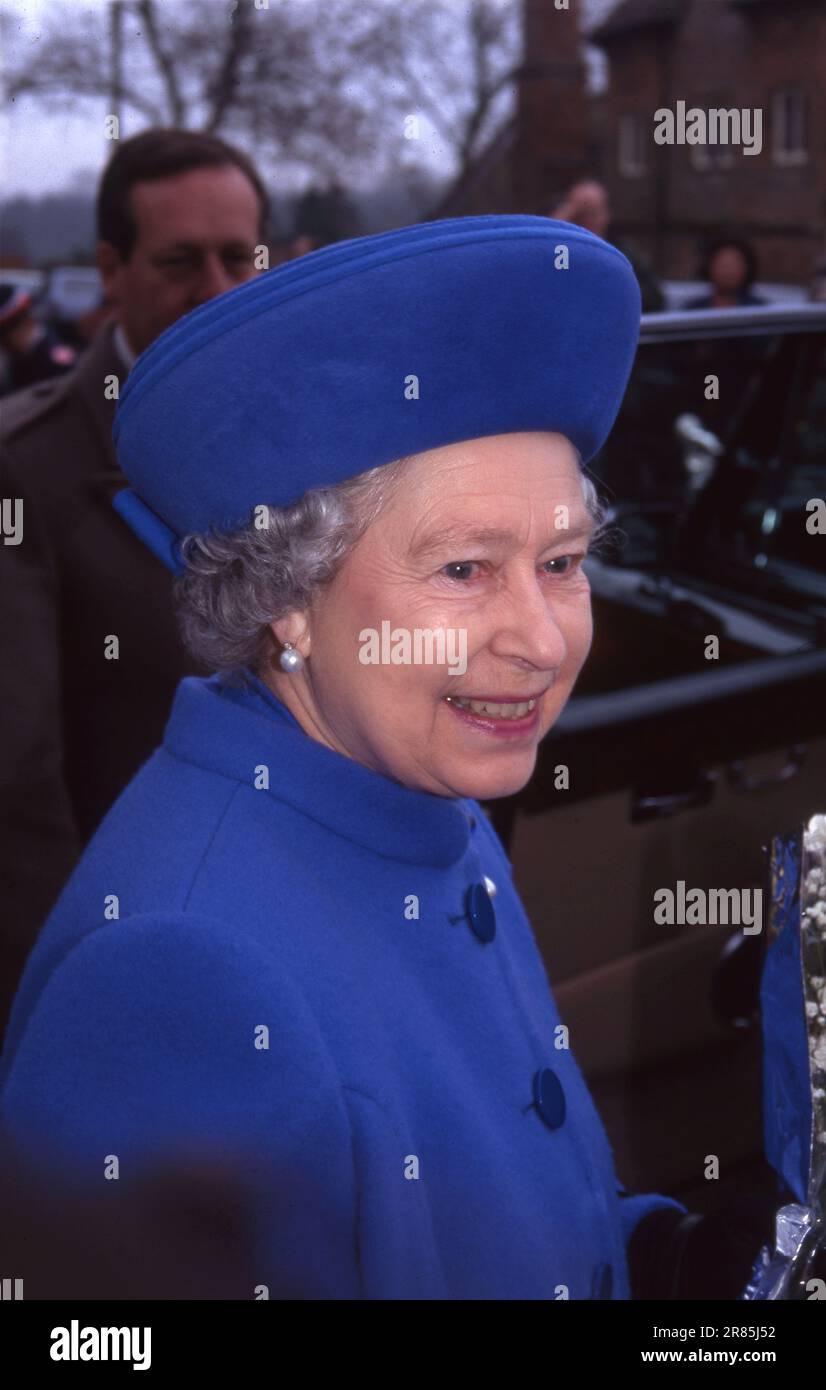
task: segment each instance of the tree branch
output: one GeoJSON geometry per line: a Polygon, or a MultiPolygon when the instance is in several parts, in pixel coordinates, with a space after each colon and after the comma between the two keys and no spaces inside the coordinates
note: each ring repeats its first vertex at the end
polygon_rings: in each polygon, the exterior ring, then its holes
{"type": "Polygon", "coordinates": [[[154,0],[138,0],[135,8],[138,16],[144,24],[146,40],[166,89],[173,125],[184,125],[186,121],[186,105],[180,90],[177,74],[173,60],[166,52],[160,36],[154,4],[154,0]]]}

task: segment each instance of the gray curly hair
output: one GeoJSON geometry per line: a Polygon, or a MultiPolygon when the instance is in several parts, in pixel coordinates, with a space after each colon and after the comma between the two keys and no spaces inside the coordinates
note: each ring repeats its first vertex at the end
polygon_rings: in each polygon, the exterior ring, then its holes
{"type": "MultiPolygon", "coordinates": [[[[345,558],[397,490],[410,459],[406,457],[372,469],[336,485],[311,489],[287,507],[266,506],[257,509],[261,520],[229,533],[190,534],[182,540],[181,551],[186,567],[173,586],[175,607],[184,644],[197,664],[230,678],[246,668],[259,675],[273,640],[268,626],[293,610],[307,608],[314,597],[332,582],[345,558]]],[[[580,461],[583,498],[596,527],[592,545],[606,530],[606,515],[595,486],[580,461]]]]}

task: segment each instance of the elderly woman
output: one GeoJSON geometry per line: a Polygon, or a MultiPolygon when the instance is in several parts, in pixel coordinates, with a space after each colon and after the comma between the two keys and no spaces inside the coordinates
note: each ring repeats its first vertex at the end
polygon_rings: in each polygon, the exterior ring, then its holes
{"type": "MultiPolygon", "coordinates": [[[[182,1154],[229,1156],[256,1193],[258,1283],[273,1297],[480,1299],[629,1298],[628,1239],[649,1214],[666,1209],[669,1232],[686,1210],[665,1196],[624,1194],[604,1132],[572,1053],[500,842],[478,802],[514,794],[530,779],[541,742],[567,702],[592,641],[589,587],[582,563],[600,520],[594,492],[580,467],[603,443],[618,410],[636,347],[640,295],[626,258],[591,233],[543,217],[485,216],[420,225],[321,249],[211,302],[170,328],[139,360],[121,397],[114,436],[131,487],[115,503],[135,532],[179,574],[179,614],[188,647],[216,674],[180,684],[163,743],[111,809],[40,935],[17,994],[4,1056],[3,1122],[24,1154],[51,1152],[91,1180],[131,1176],[182,1154]]],[[[548,846],[548,887],[565,870],[548,846]]]]}

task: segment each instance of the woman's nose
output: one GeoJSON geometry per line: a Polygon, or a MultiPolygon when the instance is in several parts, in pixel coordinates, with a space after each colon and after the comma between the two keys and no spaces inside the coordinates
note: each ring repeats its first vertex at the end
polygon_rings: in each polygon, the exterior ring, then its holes
{"type": "Polygon", "coordinates": [[[538,578],[513,582],[501,597],[503,606],[500,611],[494,648],[499,655],[522,658],[541,670],[557,670],[563,663],[569,649],[552,596],[538,578]]]}

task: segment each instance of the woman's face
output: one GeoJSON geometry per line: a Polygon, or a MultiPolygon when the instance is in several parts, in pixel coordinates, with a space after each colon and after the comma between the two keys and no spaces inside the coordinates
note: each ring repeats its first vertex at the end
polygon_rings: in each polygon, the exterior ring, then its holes
{"type": "Polygon", "coordinates": [[[297,627],[274,626],[280,639],[295,641],[307,658],[302,672],[288,676],[276,665],[268,681],[308,734],[336,750],[408,786],[442,795],[490,799],[516,792],[531,778],[539,743],[564,707],[591,645],[592,631],[589,584],[581,568],[591,530],[574,449],[563,435],[517,432],[433,449],[411,460],[398,490],[297,627]],[[515,721],[456,707],[454,701],[537,701],[533,711],[515,721]]]}
{"type": "Polygon", "coordinates": [[[744,257],[738,247],[722,247],[717,251],[710,262],[709,271],[710,280],[717,289],[729,293],[739,291],[747,280],[748,268],[744,257]]]}

